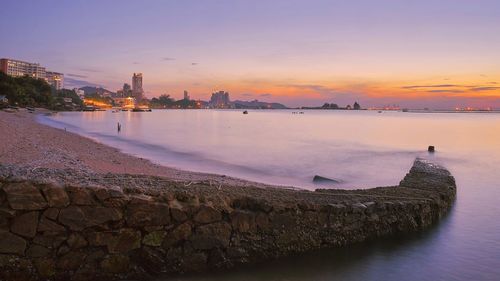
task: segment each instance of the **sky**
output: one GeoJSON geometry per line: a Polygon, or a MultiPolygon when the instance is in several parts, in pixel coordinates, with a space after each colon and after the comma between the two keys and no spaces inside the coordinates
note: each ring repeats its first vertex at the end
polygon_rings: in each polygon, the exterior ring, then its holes
{"type": "Polygon", "coordinates": [[[207,100],[212,92],[222,90],[230,92],[231,99],[258,100],[283,103],[289,106],[315,106],[326,102],[344,105],[358,101],[364,106],[398,105],[402,107],[439,109],[461,107],[500,108],[500,1],[496,0],[328,0],[272,0],[198,0],[166,1],[90,0],[0,1],[0,57],[10,58],[39,63],[50,70],[65,73],[65,87],[70,88],[88,85],[98,85],[114,91],[129,83],[134,72],[143,72],[144,89],[148,98],[167,93],[179,99],[186,89],[192,98],[207,100]]]}

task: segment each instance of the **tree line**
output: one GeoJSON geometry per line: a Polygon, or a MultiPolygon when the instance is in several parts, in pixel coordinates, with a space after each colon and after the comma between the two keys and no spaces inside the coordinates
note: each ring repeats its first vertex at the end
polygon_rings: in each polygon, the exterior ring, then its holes
{"type": "Polygon", "coordinates": [[[61,89],[63,90],[56,90],[52,87],[43,79],[36,79],[28,76],[12,77],[0,71],[0,95],[5,95],[8,100],[9,105],[23,107],[41,107],[53,110],[66,110],[74,105],[69,105],[64,100],[64,98],[71,98],[76,107],[83,107],[83,102],[73,90],[61,89]]]}

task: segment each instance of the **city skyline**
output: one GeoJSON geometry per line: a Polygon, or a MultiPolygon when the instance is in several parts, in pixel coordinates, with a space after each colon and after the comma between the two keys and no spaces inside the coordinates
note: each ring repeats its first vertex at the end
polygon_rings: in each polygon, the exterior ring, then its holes
{"type": "Polygon", "coordinates": [[[404,1],[293,1],[256,2],[252,1],[221,1],[215,2],[189,1],[177,2],[149,1],[145,3],[122,1],[118,4],[112,1],[77,1],[70,3],[55,1],[50,5],[33,1],[21,1],[2,4],[0,27],[4,42],[0,47],[0,56],[39,63],[64,74],[66,88],[97,85],[115,91],[130,81],[130,73],[143,73],[145,95],[149,98],[165,93],[174,93],[180,97],[186,88],[193,99],[202,99],[219,88],[228,91],[234,99],[256,99],[296,106],[318,105],[328,101],[346,105],[356,101],[368,106],[395,104],[405,107],[451,108],[468,106],[500,108],[500,31],[500,3],[493,1],[404,1]],[[17,14],[23,14],[26,19],[18,23],[14,20],[17,14]]]}

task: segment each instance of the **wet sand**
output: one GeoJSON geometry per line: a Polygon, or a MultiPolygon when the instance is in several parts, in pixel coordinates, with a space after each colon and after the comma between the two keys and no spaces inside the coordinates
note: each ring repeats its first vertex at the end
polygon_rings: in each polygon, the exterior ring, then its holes
{"type": "Polygon", "coordinates": [[[37,113],[29,113],[21,109],[19,112],[11,113],[0,111],[0,164],[12,164],[31,167],[33,169],[40,168],[75,169],[83,171],[99,173],[113,173],[162,176],[174,181],[208,181],[218,184],[237,186],[247,186],[270,187],[270,185],[252,182],[227,176],[193,172],[181,170],[156,164],[146,159],[140,158],[123,153],[115,148],[107,146],[73,133],[41,124],[36,121],[36,114],[45,114],[49,112],[42,109],[37,109],[37,113]]]}

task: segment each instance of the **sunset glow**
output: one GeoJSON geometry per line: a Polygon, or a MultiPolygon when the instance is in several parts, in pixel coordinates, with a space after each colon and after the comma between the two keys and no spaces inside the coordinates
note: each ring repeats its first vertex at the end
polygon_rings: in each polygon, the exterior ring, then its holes
{"type": "Polygon", "coordinates": [[[149,98],[166,93],[180,99],[184,89],[195,99],[207,99],[212,91],[221,90],[230,91],[232,99],[275,101],[291,106],[316,105],[326,102],[350,104],[356,100],[367,106],[382,106],[386,104],[397,104],[403,107],[453,108],[457,107],[500,108],[500,5],[498,1],[419,1],[357,1],[119,1],[70,1],[55,1],[50,5],[37,1],[14,1],[2,4],[0,15],[3,42],[0,46],[2,56],[38,62],[65,73],[66,87],[97,85],[115,91],[130,80],[131,73],[140,72],[144,73],[144,91],[149,98]],[[17,14],[26,14],[26,20],[16,21],[17,14]],[[15,21],[17,31],[8,31],[15,21]]]}

